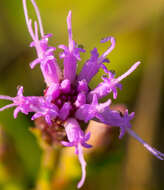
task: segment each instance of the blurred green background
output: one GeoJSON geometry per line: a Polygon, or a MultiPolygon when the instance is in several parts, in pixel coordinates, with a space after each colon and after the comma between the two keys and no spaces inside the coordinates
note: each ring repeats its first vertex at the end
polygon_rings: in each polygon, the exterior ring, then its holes
{"type": "MultiPolygon", "coordinates": [[[[83,1],[71,0],[67,1],[51,0],[36,0],[40,10],[43,22],[45,32],[54,34],[49,44],[56,46],[60,44],[67,44],[68,33],[67,33],[66,18],[69,10],[72,10],[72,21],[74,38],[76,42],[83,45],[87,52],[81,56],[83,61],[79,63],[78,71],[90,55],[91,48],[97,47],[101,54],[110,44],[100,44],[101,39],[108,36],[114,36],[117,40],[116,47],[109,56],[110,62],[109,67],[116,71],[117,76],[125,71],[135,62],[139,60],[143,63],[134,73],[122,82],[123,86],[123,90],[119,94],[117,100],[112,104],[124,105],[128,107],[130,112],[135,111],[136,116],[133,122],[133,129],[150,144],[164,152],[164,121],[163,117],[164,111],[164,65],[164,0],[93,0],[83,1]]],[[[105,131],[101,137],[105,139],[104,143],[98,149],[87,153],[87,179],[82,189],[87,190],[153,190],[164,190],[164,162],[158,160],[149,153],[137,142],[130,137],[125,136],[122,140],[118,140],[118,130],[112,130],[110,131],[105,131]]],[[[45,86],[43,79],[38,66],[34,70],[30,70],[29,63],[36,58],[35,49],[28,48],[31,40],[26,27],[21,0],[0,0],[0,94],[15,96],[18,85],[24,85],[24,95],[41,95],[45,86]]],[[[36,139],[29,129],[33,124],[29,118],[21,114],[14,120],[12,114],[13,108],[0,113],[0,190],[29,190],[36,189],[36,184],[40,171],[40,165],[42,152],[36,139]]],[[[58,166],[54,174],[54,180],[52,189],[59,190],[65,189],[70,190],[76,189],[76,184],[80,177],[80,167],[77,161],[69,150],[64,150],[60,155],[61,161],[58,161],[58,166]]],[[[92,81],[90,86],[95,87],[101,79],[102,71],[92,81]]],[[[28,3],[29,13],[32,18],[35,18],[34,11],[30,3],[28,3]]],[[[97,135],[96,128],[94,122],[91,126],[97,135]]],[[[98,138],[95,142],[95,146],[102,140],[98,138]]],[[[1,106],[6,104],[6,101],[0,101],[1,106]]],[[[56,54],[60,51],[56,50],[56,54]]]]}

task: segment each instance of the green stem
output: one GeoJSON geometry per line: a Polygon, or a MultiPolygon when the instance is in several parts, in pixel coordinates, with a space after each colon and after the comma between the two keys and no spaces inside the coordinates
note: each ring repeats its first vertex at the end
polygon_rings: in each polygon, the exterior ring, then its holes
{"type": "Polygon", "coordinates": [[[52,180],[56,166],[57,158],[58,160],[59,150],[57,148],[49,147],[46,146],[43,150],[41,161],[41,166],[39,175],[36,186],[36,190],[51,190],[52,180]]]}

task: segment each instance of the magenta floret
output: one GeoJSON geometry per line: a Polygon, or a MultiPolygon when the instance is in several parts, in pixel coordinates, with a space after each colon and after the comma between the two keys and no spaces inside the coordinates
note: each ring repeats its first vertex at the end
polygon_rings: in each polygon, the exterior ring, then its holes
{"type": "Polygon", "coordinates": [[[64,51],[58,57],[63,60],[64,69],[62,72],[54,56],[54,51],[57,49],[48,45],[48,39],[52,36],[51,34],[45,35],[44,32],[40,15],[38,8],[34,0],[31,1],[35,9],[38,21],[34,21],[34,30],[32,24],[32,20],[28,18],[28,13],[26,4],[26,0],[23,0],[23,5],[27,27],[33,41],[30,46],[36,48],[37,58],[30,64],[31,70],[39,63],[46,85],[43,96],[23,96],[23,87],[20,87],[16,97],[2,96],[1,94],[0,99],[8,100],[12,102],[12,103],[1,108],[0,111],[4,110],[11,107],[17,107],[14,111],[14,117],[15,119],[20,111],[24,114],[34,113],[31,119],[34,120],[37,118],[44,118],[46,123],[51,129],[55,126],[62,126],[66,133],[68,141],[61,141],[62,146],[75,147],[75,152],[78,156],[82,170],[82,177],[77,187],[80,188],[84,183],[86,175],[86,163],[83,154],[83,148],[91,148],[91,145],[86,143],[90,137],[90,133],[85,134],[85,132],[81,129],[80,124],[81,122],[86,123],[92,119],[114,127],[120,127],[120,134],[119,138],[121,138],[127,133],[129,134],[137,140],[150,152],[159,159],[164,160],[164,154],[151,147],[136,134],[131,128],[132,127],[130,122],[134,117],[134,112],[129,114],[127,109],[123,115],[118,111],[112,110],[110,107],[112,100],[109,100],[103,103],[99,103],[99,100],[111,93],[113,93],[113,98],[117,99],[117,89],[122,87],[120,82],[135,70],[140,64],[140,62],[136,62],[129,70],[122,75],[116,78],[114,73],[111,71],[103,64],[110,61],[106,57],[114,48],[116,43],[114,38],[110,36],[101,40],[101,44],[110,41],[111,45],[100,57],[96,47],[91,52],[91,57],[87,60],[79,74],[77,74],[77,62],[80,61],[80,52],[85,52],[85,50],[78,47],[77,43],[73,40],[71,20],[72,14],[70,10],[67,18],[68,34],[68,47],[64,45],[57,46],[64,51]],[[89,84],[93,77],[97,74],[100,69],[103,69],[105,74],[102,78],[102,80],[95,89],[90,89],[89,84]]]}

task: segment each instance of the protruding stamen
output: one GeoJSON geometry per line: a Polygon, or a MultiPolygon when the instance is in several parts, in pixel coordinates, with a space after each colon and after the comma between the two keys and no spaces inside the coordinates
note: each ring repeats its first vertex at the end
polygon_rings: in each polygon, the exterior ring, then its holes
{"type": "Polygon", "coordinates": [[[73,46],[72,33],[72,25],[71,21],[72,13],[70,10],[67,17],[68,34],[69,38],[69,50],[72,51],[73,50],[73,46]]]}
{"type": "Polygon", "coordinates": [[[8,100],[13,101],[14,98],[9,96],[0,95],[0,99],[8,100]]]}
{"type": "Polygon", "coordinates": [[[36,21],[34,22],[35,32],[35,36],[36,40],[39,40],[38,33],[38,26],[36,21]]]}
{"type": "Polygon", "coordinates": [[[40,31],[42,38],[44,36],[44,32],[42,24],[42,22],[39,10],[34,0],[31,0],[32,3],[34,7],[37,17],[39,24],[40,31]]]}
{"type": "Polygon", "coordinates": [[[0,107],[0,111],[2,111],[9,108],[16,106],[16,104],[10,104],[5,106],[1,108],[0,107]]]}
{"type": "MultiPolygon", "coordinates": [[[[25,17],[26,22],[28,30],[31,36],[34,41],[38,39],[38,31],[36,22],[34,25],[35,27],[35,35],[34,32],[32,28],[32,21],[33,20],[29,19],[28,15],[27,6],[26,0],[23,0],[23,5],[25,17]]],[[[31,0],[32,5],[33,4],[37,17],[39,25],[41,37],[44,37],[44,33],[41,19],[40,13],[38,8],[34,0],[31,0]]]]}
{"type": "Polygon", "coordinates": [[[110,41],[111,42],[111,46],[107,49],[108,50],[104,52],[99,59],[99,63],[100,62],[105,59],[108,54],[115,48],[115,38],[113,37],[108,37],[106,38],[102,40],[101,39],[101,43],[104,43],[110,41]]]}
{"type": "Polygon", "coordinates": [[[85,181],[86,175],[86,160],[85,162],[84,157],[82,147],[79,143],[78,145],[78,156],[81,166],[82,171],[82,175],[81,179],[78,184],[77,187],[77,188],[81,188],[83,185],[85,181]]]}
{"type": "Polygon", "coordinates": [[[25,18],[28,30],[33,40],[35,40],[35,36],[32,28],[32,21],[33,20],[29,19],[28,14],[26,2],[26,0],[23,0],[23,5],[25,18]]]}
{"type": "Polygon", "coordinates": [[[128,128],[127,127],[127,132],[138,141],[151,153],[156,157],[161,160],[164,160],[164,153],[159,152],[159,151],[154,148],[153,148],[149,145],[142,139],[132,130],[128,128]]]}
{"type": "Polygon", "coordinates": [[[108,94],[112,92],[113,92],[113,98],[116,99],[117,97],[117,89],[115,88],[120,88],[121,90],[121,84],[119,82],[125,78],[129,75],[139,66],[140,62],[139,61],[137,62],[132,66],[131,67],[131,68],[122,75],[117,78],[114,78],[114,74],[113,74],[109,71],[106,70],[106,67],[103,68],[105,68],[104,71],[107,72],[108,72],[109,77],[107,78],[108,77],[103,77],[104,82],[100,83],[95,89],[91,91],[88,97],[89,101],[92,98],[93,94],[96,94],[98,98],[98,99],[102,98],[108,94]]]}
{"type": "Polygon", "coordinates": [[[141,62],[137,61],[139,62],[137,62],[133,65],[132,65],[130,69],[122,75],[118,77],[115,81],[117,83],[118,83],[129,75],[139,66],[141,62]]]}

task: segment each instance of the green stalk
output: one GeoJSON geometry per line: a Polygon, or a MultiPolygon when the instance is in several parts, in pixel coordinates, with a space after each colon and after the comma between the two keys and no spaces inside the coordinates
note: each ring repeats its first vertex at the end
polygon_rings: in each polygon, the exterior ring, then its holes
{"type": "Polygon", "coordinates": [[[52,190],[52,181],[56,167],[56,163],[58,159],[59,151],[59,149],[48,146],[46,146],[43,150],[42,156],[41,159],[41,165],[39,175],[36,186],[36,190],[52,190]]]}

